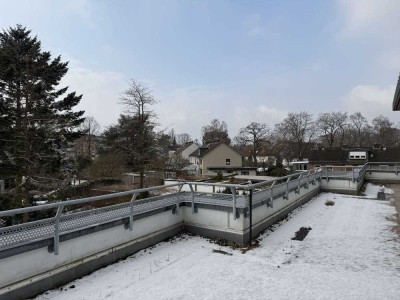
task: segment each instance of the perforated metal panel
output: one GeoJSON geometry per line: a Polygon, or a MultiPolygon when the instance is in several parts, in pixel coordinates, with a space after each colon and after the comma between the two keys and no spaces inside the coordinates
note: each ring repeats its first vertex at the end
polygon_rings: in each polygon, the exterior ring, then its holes
{"type": "Polygon", "coordinates": [[[275,196],[282,193],[286,192],[287,187],[286,184],[287,183],[282,183],[284,184],[280,184],[274,187],[273,192],[274,196],[275,196]]]}
{"type": "Polygon", "coordinates": [[[93,209],[86,211],[77,213],[62,215],[60,218],[60,232],[65,232],[83,228],[92,225],[105,223],[113,220],[120,219],[129,215],[130,210],[129,207],[129,203],[123,203],[125,204],[105,207],[101,208],[93,209]]]}
{"type": "Polygon", "coordinates": [[[301,186],[302,185],[306,184],[309,180],[309,176],[307,176],[300,179],[301,186]]]}
{"type": "Polygon", "coordinates": [[[46,219],[38,221],[8,227],[0,228],[0,247],[8,248],[11,246],[22,244],[26,242],[45,238],[53,235],[54,231],[54,220],[50,219],[46,219]]]}
{"type": "Polygon", "coordinates": [[[256,192],[253,195],[253,204],[254,204],[267,200],[272,196],[272,192],[270,188],[269,189],[256,192]]]}

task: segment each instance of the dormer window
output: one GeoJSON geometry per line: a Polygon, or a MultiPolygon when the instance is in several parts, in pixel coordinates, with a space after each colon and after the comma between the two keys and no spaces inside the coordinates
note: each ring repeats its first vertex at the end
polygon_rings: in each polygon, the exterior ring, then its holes
{"type": "Polygon", "coordinates": [[[366,159],[367,155],[366,151],[350,151],[349,154],[349,158],[352,159],[357,160],[366,159]]]}

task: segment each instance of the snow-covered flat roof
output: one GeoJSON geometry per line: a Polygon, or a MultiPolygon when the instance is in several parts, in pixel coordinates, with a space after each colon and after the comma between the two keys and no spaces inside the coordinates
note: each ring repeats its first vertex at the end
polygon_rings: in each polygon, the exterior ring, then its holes
{"type": "MultiPolygon", "coordinates": [[[[394,207],[387,201],[368,200],[364,198],[328,193],[323,193],[290,214],[287,220],[273,226],[260,237],[259,247],[245,253],[212,243],[203,238],[184,235],[141,251],[125,260],[107,267],[66,285],[61,289],[50,291],[38,297],[40,299],[294,299],[399,299],[400,287],[400,247],[398,237],[392,228],[395,224],[390,219],[396,212],[394,207]],[[291,240],[302,226],[312,228],[303,241],[291,240]],[[325,200],[332,200],[336,203],[332,206],[325,206],[325,200]]],[[[367,196],[376,192],[377,188],[370,187],[366,190],[367,196]]]]}

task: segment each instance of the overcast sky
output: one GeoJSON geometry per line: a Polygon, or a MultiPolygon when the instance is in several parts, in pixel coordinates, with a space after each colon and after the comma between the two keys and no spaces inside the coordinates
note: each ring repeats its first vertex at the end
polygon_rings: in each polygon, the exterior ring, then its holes
{"type": "Polygon", "coordinates": [[[84,96],[78,108],[85,110],[87,116],[94,116],[103,127],[116,123],[122,108],[118,102],[121,93],[128,85],[131,78],[142,81],[151,88],[159,102],[155,108],[162,128],[173,129],[178,133],[186,132],[199,139],[201,127],[216,118],[227,122],[230,136],[234,137],[240,128],[252,121],[267,123],[272,127],[290,112],[308,111],[316,115],[321,112],[337,111],[360,112],[369,118],[383,114],[396,123],[400,121],[400,115],[390,111],[400,67],[400,41],[398,31],[400,27],[400,0],[280,1],[160,1],[42,0],[0,0],[0,28],[5,29],[18,23],[25,26],[42,41],[42,47],[70,62],[70,69],[63,83],[84,96]]]}

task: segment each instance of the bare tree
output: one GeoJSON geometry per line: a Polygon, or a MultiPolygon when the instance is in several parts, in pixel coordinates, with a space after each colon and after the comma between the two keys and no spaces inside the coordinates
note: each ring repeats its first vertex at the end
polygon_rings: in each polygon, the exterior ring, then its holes
{"type": "Polygon", "coordinates": [[[156,102],[150,90],[140,82],[135,80],[132,80],[128,88],[122,93],[121,102],[125,108],[125,112],[132,117],[132,127],[131,133],[134,144],[128,145],[126,151],[131,157],[131,161],[135,162],[134,168],[139,171],[140,177],[140,182],[139,187],[144,188],[144,173],[146,168],[151,162],[151,155],[154,151],[155,137],[154,129],[156,116],[152,108],[152,107],[156,102]]]}
{"type": "Polygon", "coordinates": [[[177,142],[176,137],[175,130],[172,128],[169,132],[168,134],[169,138],[170,149],[172,150],[176,150],[177,146],[177,142]]]}
{"type": "Polygon", "coordinates": [[[362,145],[363,138],[367,129],[369,127],[367,119],[359,112],[357,112],[349,116],[350,126],[351,135],[353,140],[356,140],[358,147],[361,147],[362,145]]]}
{"type": "Polygon", "coordinates": [[[252,153],[253,161],[254,166],[257,166],[257,154],[266,144],[268,140],[270,134],[270,130],[267,124],[262,124],[253,122],[245,127],[240,129],[238,136],[235,138],[237,145],[251,145],[252,149],[252,153]]]}
{"type": "Polygon", "coordinates": [[[374,141],[384,146],[389,147],[398,146],[400,137],[400,131],[387,117],[380,115],[372,120],[373,127],[374,133],[374,141]]]}
{"type": "Polygon", "coordinates": [[[176,141],[178,145],[182,145],[188,142],[192,141],[192,140],[191,136],[187,133],[180,133],[182,134],[177,134],[176,137],[176,141]]]}
{"type": "Polygon", "coordinates": [[[202,133],[202,140],[203,144],[209,143],[215,141],[221,141],[227,144],[230,144],[231,140],[228,135],[228,133],[227,124],[223,121],[221,122],[217,119],[213,119],[209,125],[203,126],[201,131],[202,133]]]}
{"type": "Polygon", "coordinates": [[[79,130],[86,135],[87,135],[88,139],[88,153],[90,157],[91,155],[91,150],[93,138],[99,134],[100,132],[101,127],[94,117],[90,116],[89,116],[84,119],[84,120],[82,124],[80,125],[79,130]]]}
{"type": "Polygon", "coordinates": [[[316,129],[315,124],[313,121],[312,115],[306,112],[302,112],[298,113],[289,113],[287,117],[279,124],[276,125],[275,132],[280,142],[284,144],[284,149],[289,150],[297,155],[298,159],[302,160],[306,151],[308,150],[311,143],[316,133],[316,129]]]}
{"type": "Polygon", "coordinates": [[[332,112],[330,113],[321,113],[317,120],[317,124],[318,128],[322,134],[321,137],[326,142],[329,147],[333,147],[337,138],[340,133],[341,135],[341,140],[338,144],[343,144],[344,135],[346,126],[347,126],[347,122],[348,118],[347,113],[339,112],[332,112]]]}

